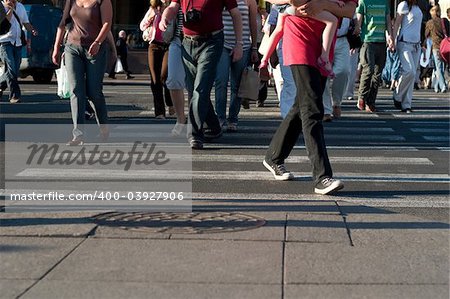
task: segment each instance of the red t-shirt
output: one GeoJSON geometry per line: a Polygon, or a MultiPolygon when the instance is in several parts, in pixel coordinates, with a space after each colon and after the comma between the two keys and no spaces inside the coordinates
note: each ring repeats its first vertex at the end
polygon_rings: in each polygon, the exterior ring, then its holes
{"type": "MultiPolygon", "coordinates": [[[[322,50],[322,34],[325,27],[324,23],[315,19],[288,15],[285,20],[283,31],[283,59],[284,65],[307,65],[317,67],[317,62],[322,50]]],[[[330,50],[330,61],[333,61],[334,55],[334,48],[336,40],[336,34],[330,50]]],[[[357,0],[344,0],[344,2],[349,2],[351,1],[357,3],[357,0]]]]}
{"type": "Polygon", "coordinates": [[[184,15],[188,9],[194,8],[201,11],[202,16],[200,21],[194,24],[184,23],[183,30],[184,34],[189,35],[198,35],[207,34],[219,30],[223,28],[222,17],[222,12],[224,7],[228,10],[230,10],[237,7],[237,3],[236,0],[174,0],[172,1],[180,4],[184,15]]]}

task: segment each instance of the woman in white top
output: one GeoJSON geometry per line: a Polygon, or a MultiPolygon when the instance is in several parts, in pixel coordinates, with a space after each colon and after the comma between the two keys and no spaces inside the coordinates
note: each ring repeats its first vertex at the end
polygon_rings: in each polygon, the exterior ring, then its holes
{"type": "Polygon", "coordinates": [[[418,67],[421,50],[420,41],[421,24],[423,15],[421,10],[418,5],[417,0],[409,0],[399,3],[397,9],[397,16],[394,24],[393,33],[393,40],[396,41],[393,46],[394,50],[398,51],[402,71],[397,88],[394,92],[394,105],[397,109],[401,109],[402,112],[411,113],[413,92],[416,73],[418,67]]]}

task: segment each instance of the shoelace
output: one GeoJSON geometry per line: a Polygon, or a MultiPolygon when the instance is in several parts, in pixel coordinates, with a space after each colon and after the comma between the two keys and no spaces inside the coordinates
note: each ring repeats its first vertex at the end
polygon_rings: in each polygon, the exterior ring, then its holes
{"type": "Polygon", "coordinates": [[[278,171],[282,173],[286,173],[287,171],[284,164],[281,164],[277,165],[277,167],[278,171]]]}
{"type": "Polygon", "coordinates": [[[322,180],[322,184],[325,186],[334,181],[332,178],[327,178],[329,177],[325,178],[322,180]]]}

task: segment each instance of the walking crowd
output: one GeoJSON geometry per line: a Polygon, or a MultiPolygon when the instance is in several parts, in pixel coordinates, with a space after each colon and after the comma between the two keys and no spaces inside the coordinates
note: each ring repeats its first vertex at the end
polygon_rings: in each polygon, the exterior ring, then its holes
{"type": "MultiPolygon", "coordinates": [[[[322,123],[338,118],[342,115],[341,104],[343,99],[355,101],[357,109],[371,113],[377,112],[376,104],[378,89],[385,83],[392,91],[392,102],[394,107],[405,113],[413,113],[413,90],[422,79],[426,88],[432,84],[435,92],[448,92],[449,55],[441,44],[448,42],[450,7],[447,11],[447,18],[442,18],[438,0],[396,0],[396,7],[388,0],[266,0],[150,0],[149,8],[139,25],[148,46],[148,64],[156,119],[166,119],[166,113],[176,116],[177,121],[171,133],[176,136],[186,133],[191,149],[202,149],[205,142],[220,137],[224,131],[237,132],[240,108],[249,109],[248,98],[240,96],[243,89],[254,89],[258,107],[263,107],[270,77],[274,77],[282,121],[267,150],[263,164],[277,180],[291,180],[295,176],[287,170],[284,164],[302,132],[312,169],[315,193],[328,194],[344,188],[343,182],[334,178],[326,148],[322,123]],[[255,84],[249,85],[247,76],[255,71],[260,75],[255,84]],[[184,111],[185,103],[184,90],[187,90],[188,111],[184,111]],[[215,88],[215,102],[211,101],[211,89],[215,88]],[[355,84],[358,80],[360,85],[354,95],[355,84]]],[[[115,48],[127,77],[131,79],[127,61],[126,31],[120,31],[118,40],[115,44],[111,34],[112,12],[111,0],[67,0],[57,33],[52,56],[55,64],[65,63],[70,83],[73,135],[68,145],[83,145],[83,126],[87,100],[92,101],[102,138],[106,140],[109,135],[107,111],[102,86],[105,70],[115,79],[114,67],[108,68],[108,46],[115,48]]],[[[20,98],[17,80],[18,72],[14,49],[21,47],[18,27],[19,21],[12,18],[15,0],[3,0],[4,16],[12,25],[8,32],[0,34],[0,58],[9,66],[1,78],[1,91],[5,90],[4,81],[8,85],[12,104],[20,98]]],[[[30,31],[34,31],[26,19],[22,18],[23,25],[30,31]]]]}

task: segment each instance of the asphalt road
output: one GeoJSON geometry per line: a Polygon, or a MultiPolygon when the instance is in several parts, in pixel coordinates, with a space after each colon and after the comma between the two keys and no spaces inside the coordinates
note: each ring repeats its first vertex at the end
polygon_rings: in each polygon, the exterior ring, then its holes
{"type": "MultiPolygon", "coordinates": [[[[339,199],[391,211],[449,223],[449,121],[450,103],[448,94],[436,94],[430,90],[416,91],[413,103],[414,113],[405,114],[395,110],[392,104],[390,91],[382,89],[376,104],[380,112],[373,114],[357,111],[354,101],[343,101],[343,117],[325,125],[325,136],[335,176],[345,181],[345,189],[338,194],[339,199]]],[[[266,107],[256,108],[253,104],[250,110],[242,110],[238,133],[226,133],[219,139],[205,146],[205,150],[193,152],[193,186],[194,198],[201,200],[213,199],[235,200],[238,208],[240,200],[291,199],[303,199],[320,200],[324,197],[314,196],[309,164],[302,139],[297,145],[286,165],[297,177],[293,182],[276,182],[261,164],[265,150],[280,121],[275,94],[271,89],[266,107]]],[[[104,88],[113,132],[123,133],[130,124],[135,125],[134,137],[147,133],[156,124],[175,124],[175,119],[157,120],[153,119],[151,88],[145,81],[107,81],[104,88]]],[[[21,82],[23,93],[22,104],[8,104],[4,95],[0,104],[1,124],[43,124],[71,124],[69,100],[60,100],[56,95],[56,85],[36,85],[26,80],[21,82]]],[[[114,133],[109,142],[115,143],[114,133]]]]}

